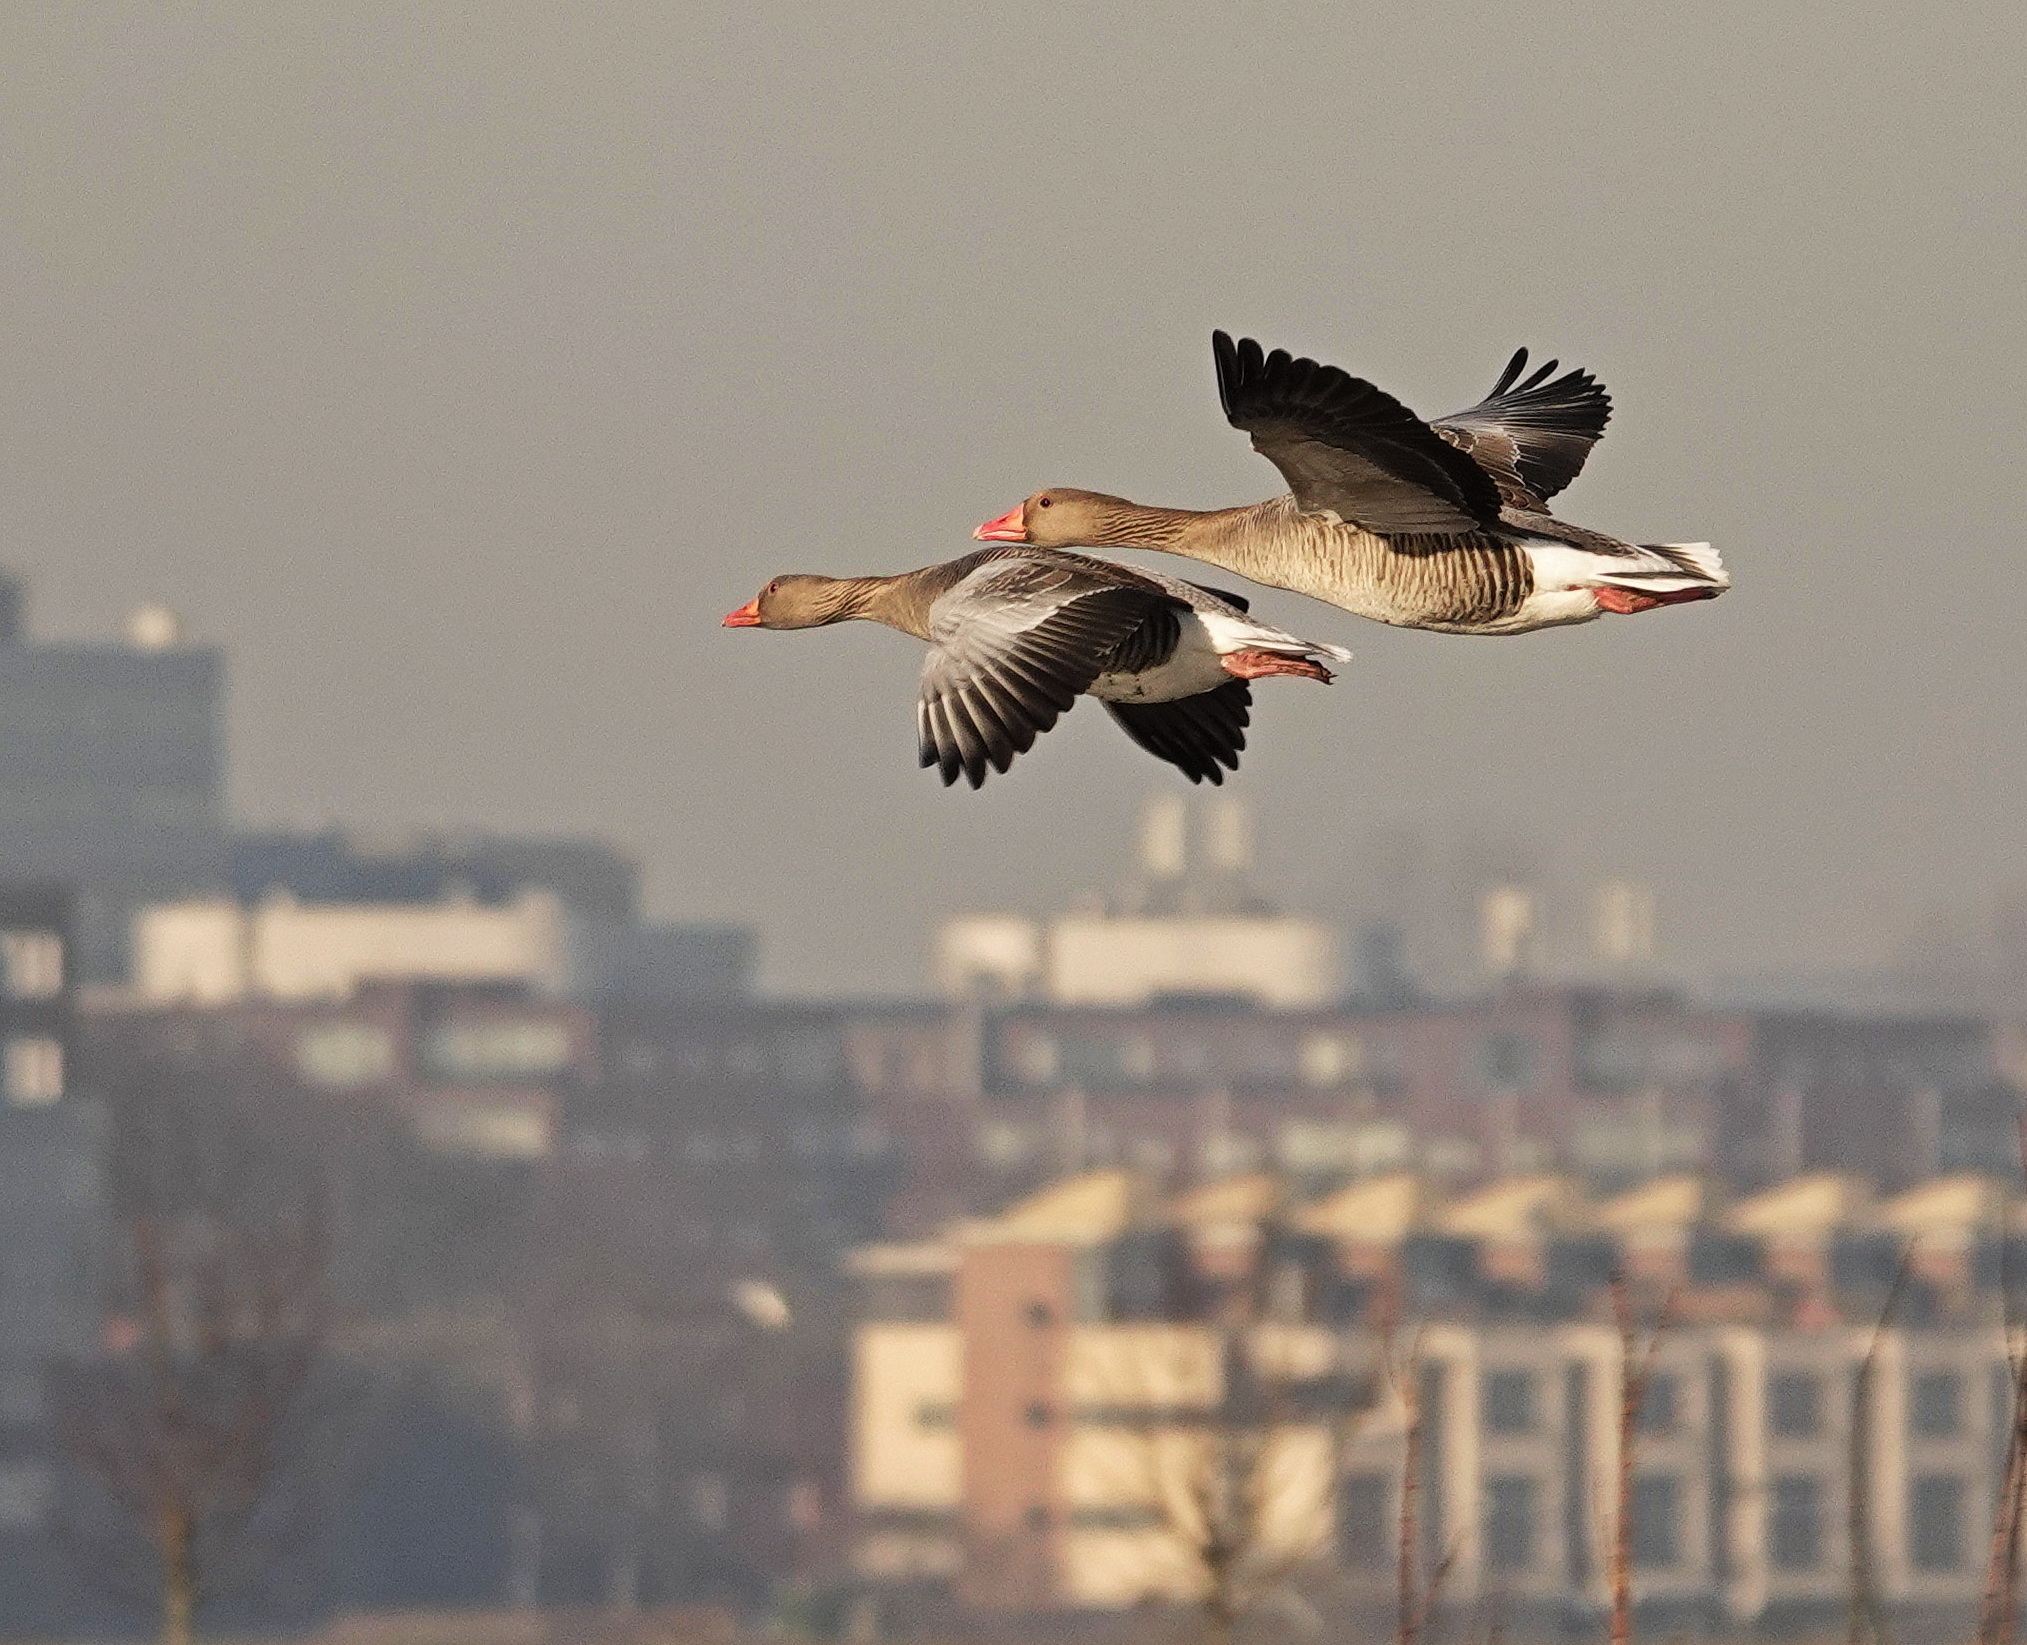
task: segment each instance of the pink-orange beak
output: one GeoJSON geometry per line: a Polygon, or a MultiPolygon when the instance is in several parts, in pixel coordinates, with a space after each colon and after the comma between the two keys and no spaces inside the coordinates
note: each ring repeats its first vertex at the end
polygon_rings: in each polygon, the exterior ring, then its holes
{"type": "Polygon", "coordinates": [[[1025,503],[1016,506],[1006,514],[986,522],[975,530],[974,539],[984,541],[1023,543],[1028,539],[1024,518],[1025,503]]]}
{"type": "Polygon", "coordinates": [[[758,597],[728,614],[722,619],[721,627],[738,627],[759,626],[761,622],[758,597]]]}

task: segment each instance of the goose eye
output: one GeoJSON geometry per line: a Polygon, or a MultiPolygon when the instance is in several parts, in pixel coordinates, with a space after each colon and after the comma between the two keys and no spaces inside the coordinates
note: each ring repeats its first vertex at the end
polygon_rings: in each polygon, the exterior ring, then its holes
{"type": "Polygon", "coordinates": [[[770,582],[767,586],[766,592],[771,594],[778,592],[780,585],[779,579],[770,582]]]}
{"type": "Polygon", "coordinates": [[[1052,506],[1052,499],[1048,497],[1043,497],[1038,500],[1038,506],[1044,508],[1052,506]]]}

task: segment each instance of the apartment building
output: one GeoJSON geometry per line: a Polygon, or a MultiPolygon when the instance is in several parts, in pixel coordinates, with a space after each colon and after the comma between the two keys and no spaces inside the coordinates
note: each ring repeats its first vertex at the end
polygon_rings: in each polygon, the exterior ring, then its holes
{"type": "Polygon", "coordinates": [[[1851,1180],[1818,1174],[1724,1205],[1693,1177],[1661,1178],[1600,1202],[1553,1176],[1512,1179],[1457,1197],[1405,1173],[1373,1178],[1308,1201],[1279,1178],[1249,1173],[1172,1196],[1126,1169],[1069,1177],[991,1217],[953,1224],[936,1240],[860,1250],[853,1392],[855,1559],[862,1577],[896,1591],[939,1584],[969,1606],[1006,1611],[1080,1610],[1201,1597],[1214,1581],[1190,1504],[1236,1467],[1262,1512],[1243,1538],[1259,1581],[1299,1586],[1315,1604],[1378,1608],[1393,1603],[1403,1473],[1414,1429],[1421,1571],[1442,1567],[1444,1601],[1554,1626],[1604,1607],[1619,1474],[1620,1412],[1632,1377],[1645,1377],[1627,1472],[1635,1596],[1649,1610],[1712,1625],[1820,1622],[1848,1603],[1852,1537],[1862,1538],[1881,1605],[1956,1615],[1977,1603],[2005,1439],[2007,1358],[1996,1281],[2001,1254],[2020,1244],[2018,1206],[1990,1180],[1957,1176],[1880,1200],[1851,1180]],[[1631,1310],[1631,1351],[1613,1300],[1614,1275],[1631,1310]]]}
{"type": "Polygon", "coordinates": [[[1116,1166],[1176,1182],[1264,1167],[1320,1189],[1361,1175],[1404,1170],[1454,1185],[1552,1170],[1613,1189],[1679,1170],[1699,1172],[1743,1190],[1827,1169],[1897,1187],[1966,1170],[2000,1174],[2016,1168],[2015,1091],[1996,1076],[1990,1025],[1960,1018],[1849,1019],[1829,1013],[1766,1013],[1710,1008],[1673,994],[1516,984],[1481,998],[1384,1006],[1354,998],[1325,1007],[1277,1010],[1234,996],[1166,997],[1124,1009],[965,1000],[851,1013],[853,1073],[880,1124],[905,1142],[912,1165],[889,1222],[905,1238],[931,1234],[952,1216],[1032,1190],[1065,1173],[1116,1166]]]}
{"type": "Polygon", "coordinates": [[[82,1051],[88,1071],[103,1079],[118,1079],[121,1069],[164,1059],[261,1065],[289,1087],[327,1096],[340,1105],[379,1105],[400,1117],[429,1152],[477,1160],[526,1161],[545,1158],[556,1146],[565,1094],[592,1082],[598,1071],[596,1017],[587,1007],[537,994],[514,982],[363,981],[341,996],[298,999],[246,998],[213,1003],[141,1001],[124,995],[99,998],[83,1016],[82,1051]]]}

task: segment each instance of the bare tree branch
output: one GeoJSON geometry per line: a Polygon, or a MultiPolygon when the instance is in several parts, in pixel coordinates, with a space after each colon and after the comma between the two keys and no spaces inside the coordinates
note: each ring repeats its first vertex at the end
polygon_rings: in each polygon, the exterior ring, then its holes
{"type": "Polygon", "coordinates": [[[68,1371],[57,1399],[59,1431],[90,1491],[71,1515],[74,1546],[93,1555],[84,1570],[120,1597],[132,1597],[136,1573],[149,1574],[164,1645],[188,1645],[200,1607],[223,1594],[255,1588],[308,1543],[333,1502],[331,1443],[342,1401],[323,1352],[333,1312],[326,1202],[312,1135],[291,1133],[268,1102],[196,1084],[187,1074],[161,1072],[115,1095],[109,1170],[117,1232],[101,1355],[68,1371]]]}
{"type": "Polygon", "coordinates": [[[1633,1531],[1632,1489],[1639,1414],[1647,1394],[1662,1340],[1672,1327],[1679,1291],[1670,1288],[1642,1345],[1630,1286],[1623,1272],[1614,1272],[1609,1289],[1619,1348],[1617,1361],[1618,1375],[1617,1447],[1613,1465],[1614,1513],[1608,1560],[1608,1579],[1611,1607],[1610,1645],[1631,1645],[1633,1634],[1633,1604],[1631,1579],[1633,1531]]]}
{"type": "Polygon", "coordinates": [[[1869,1425],[1872,1393],[1880,1347],[1912,1271],[1913,1247],[1911,1243],[1900,1254],[1890,1286],[1853,1380],[1852,1406],[1848,1428],[1847,1535],[1850,1576],[1846,1645],[1889,1645],[1875,1587],[1870,1512],[1869,1425]]]}

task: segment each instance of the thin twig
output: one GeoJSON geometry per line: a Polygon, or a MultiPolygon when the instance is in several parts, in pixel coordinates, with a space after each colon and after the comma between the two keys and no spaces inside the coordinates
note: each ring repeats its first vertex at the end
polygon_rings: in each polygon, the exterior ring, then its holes
{"type": "Polygon", "coordinates": [[[1913,1247],[1911,1242],[1900,1255],[1880,1313],[1854,1377],[1848,1439],[1847,1534],[1850,1581],[1847,1645],[1889,1645],[1878,1603],[1874,1581],[1872,1541],[1869,1518],[1870,1496],[1869,1454],[1871,1394],[1880,1347],[1912,1271],[1913,1247]]]}

